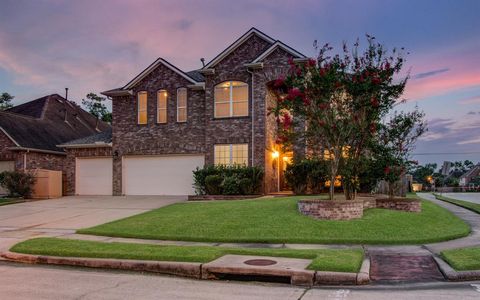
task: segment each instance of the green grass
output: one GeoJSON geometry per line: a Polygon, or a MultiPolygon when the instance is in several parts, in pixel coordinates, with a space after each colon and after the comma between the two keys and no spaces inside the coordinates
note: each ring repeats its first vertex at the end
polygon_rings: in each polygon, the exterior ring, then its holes
{"type": "Polygon", "coordinates": [[[462,207],[477,213],[480,214],[480,204],[470,202],[461,200],[459,200],[443,196],[436,194],[433,195],[439,200],[451,203],[452,204],[462,207]]]}
{"type": "Polygon", "coordinates": [[[363,218],[349,221],[317,220],[301,214],[297,211],[297,201],[306,197],[288,197],[282,198],[236,201],[195,202],[179,203],[134,216],[86,229],[79,230],[78,233],[119,237],[153,239],[216,242],[296,243],[329,244],[417,244],[435,242],[463,237],[469,234],[470,228],[467,224],[447,210],[427,201],[422,202],[422,213],[412,213],[382,209],[370,209],[365,211],[363,218]]]}
{"type": "Polygon", "coordinates": [[[24,199],[12,198],[0,198],[0,206],[11,204],[20,203],[25,201],[24,199]]]}
{"type": "Polygon", "coordinates": [[[463,248],[448,250],[441,252],[442,258],[456,270],[459,271],[476,270],[480,270],[480,247],[474,247],[470,248],[463,248]]]}
{"type": "Polygon", "coordinates": [[[359,249],[346,250],[320,249],[288,249],[232,248],[208,246],[169,246],[127,243],[111,243],[53,238],[37,238],[22,242],[14,246],[9,250],[19,253],[71,257],[107,258],[147,260],[166,261],[195,262],[204,263],[209,262],[227,254],[269,256],[309,259],[313,260],[308,269],[314,270],[348,272],[358,272],[363,260],[363,251],[359,249]]]}

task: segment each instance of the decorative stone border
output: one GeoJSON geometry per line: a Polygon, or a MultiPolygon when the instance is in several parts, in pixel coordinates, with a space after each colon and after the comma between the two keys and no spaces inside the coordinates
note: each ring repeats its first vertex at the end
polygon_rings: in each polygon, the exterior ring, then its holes
{"type": "Polygon", "coordinates": [[[346,220],[357,219],[363,217],[364,202],[361,200],[299,200],[298,203],[298,208],[301,213],[308,216],[311,216],[317,219],[338,220],[346,220]]]}
{"type": "Polygon", "coordinates": [[[188,201],[201,201],[220,200],[241,200],[258,198],[262,196],[263,195],[189,195],[188,197],[188,201]]]}
{"type": "MultiPolygon", "coordinates": [[[[8,251],[1,253],[1,257],[11,261],[33,264],[46,264],[76,266],[93,268],[114,269],[155,273],[179,276],[200,279],[215,279],[204,267],[205,264],[199,263],[157,261],[110,259],[104,259],[69,257],[44,256],[40,255],[23,254],[8,251]]],[[[291,285],[298,285],[308,286],[317,285],[361,285],[370,283],[370,260],[367,256],[363,261],[359,273],[339,272],[313,271],[306,270],[292,274],[265,274],[268,275],[287,275],[291,276],[291,285]]],[[[257,274],[262,276],[262,271],[257,274]]]]}
{"type": "Polygon", "coordinates": [[[377,208],[381,208],[395,210],[410,212],[421,212],[421,201],[417,199],[407,198],[396,198],[392,199],[386,198],[380,198],[376,199],[376,206],[377,208]]]}

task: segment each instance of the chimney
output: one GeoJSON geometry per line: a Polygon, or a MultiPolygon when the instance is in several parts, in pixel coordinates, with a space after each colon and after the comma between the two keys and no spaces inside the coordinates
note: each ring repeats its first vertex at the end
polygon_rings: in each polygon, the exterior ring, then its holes
{"type": "Polygon", "coordinates": [[[68,92],[69,88],[67,88],[69,87],[65,88],[65,99],[68,100],[68,92]]]}
{"type": "Polygon", "coordinates": [[[200,58],[201,63],[202,61],[202,66],[205,67],[205,58],[200,58]]]}

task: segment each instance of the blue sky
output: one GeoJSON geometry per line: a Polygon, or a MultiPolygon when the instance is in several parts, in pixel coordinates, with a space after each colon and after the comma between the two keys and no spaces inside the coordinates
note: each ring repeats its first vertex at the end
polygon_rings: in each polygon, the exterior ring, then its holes
{"type": "Polygon", "coordinates": [[[90,91],[97,93],[123,85],[158,57],[163,57],[184,70],[199,69],[201,56],[209,60],[251,27],[255,27],[308,55],[315,55],[312,45],[314,40],[330,43],[338,47],[344,41],[353,43],[357,37],[363,38],[367,32],[389,47],[405,47],[410,53],[407,58],[407,68],[412,76],[404,97],[409,101],[398,109],[410,109],[417,105],[426,112],[430,130],[417,145],[416,153],[426,153],[415,157],[421,162],[440,162],[446,159],[471,159],[480,162],[480,17],[480,1],[379,0],[347,1],[338,0],[300,1],[274,0],[252,1],[154,1],[146,0],[118,1],[0,0],[0,92],[6,91],[14,95],[17,104],[51,93],[63,94],[65,86],[70,88],[70,98],[79,102],[90,91]],[[474,153],[434,155],[430,153],[474,153]]]}

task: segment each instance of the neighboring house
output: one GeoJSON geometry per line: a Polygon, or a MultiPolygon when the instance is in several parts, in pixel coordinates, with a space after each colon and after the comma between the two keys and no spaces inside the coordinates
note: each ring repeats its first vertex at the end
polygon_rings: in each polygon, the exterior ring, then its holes
{"type": "Polygon", "coordinates": [[[109,125],[100,121],[77,105],[56,94],[53,94],[16,106],[5,111],[0,111],[0,172],[8,170],[43,169],[64,171],[66,154],[62,148],[56,145],[75,139],[91,135],[95,133],[110,129],[109,125]]]}
{"type": "Polygon", "coordinates": [[[158,195],[194,194],[192,170],[205,164],[241,164],[258,166],[265,170],[265,181],[263,187],[265,193],[278,191],[282,186],[284,163],[291,158],[292,153],[281,153],[280,148],[274,141],[276,126],[275,118],[268,114],[267,108],[273,101],[268,92],[267,84],[289,69],[288,60],[292,58],[298,62],[306,61],[306,57],[294,49],[256,29],[252,28],[219,54],[201,69],[188,72],[183,71],[160,57],[123,87],[103,92],[106,96],[111,97],[113,110],[112,137],[99,135],[88,140],[79,140],[64,145],[70,166],[67,176],[69,184],[68,190],[70,194],[158,195]]]}
{"type": "Polygon", "coordinates": [[[472,179],[478,176],[480,176],[480,163],[476,165],[471,169],[459,177],[459,185],[462,186],[468,186],[472,179]]]}

